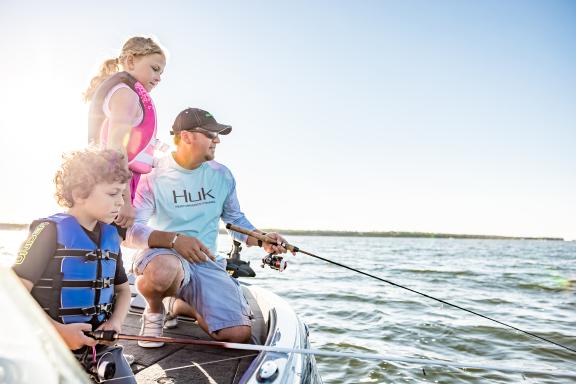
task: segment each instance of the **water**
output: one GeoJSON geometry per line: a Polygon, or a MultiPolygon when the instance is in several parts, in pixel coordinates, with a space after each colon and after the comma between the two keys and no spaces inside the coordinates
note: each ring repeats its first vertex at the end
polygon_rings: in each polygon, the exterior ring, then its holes
{"type": "MultiPolygon", "coordinates": [[[[258,266],[264,251],[253,247],[243,250],[243,258],[251,261],[258,276],[250,281],[283,296],[310,327],[312,347],[331,351],[373,353],[523,367],[540,367],[575,370],[576,354],[473,315],[404,290],[302,254],[287,256],[288,268],[282,273],[258,266]]],[[[287,240],[302,249],[475,311],[576,349],[576,242],[431,239],[358,238],[292,236],[287,240]]],[[[318,367],[326,383],[550,383],[572,383],[573,379],[449,368],[392,363],[354,359],[317,357],[318,367]]],[[[11,253],[25,236],[24,232],[0,231],[0,261],[5,264],[13,257],[11,253]]],[[[227,250],[230,242],[226,236],[220,236],[220,250],[227,250]]]]}

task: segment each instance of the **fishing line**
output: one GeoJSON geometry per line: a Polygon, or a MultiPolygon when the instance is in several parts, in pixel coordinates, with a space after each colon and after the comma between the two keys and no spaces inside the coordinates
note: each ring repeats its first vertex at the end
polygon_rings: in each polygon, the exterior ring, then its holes
{"type": "MultiPolygon", "coordinates": [[[[348,266],[310,253],[290,244],[283,242],[280,245],[290,251],[303,253],[307,255],[344,268],[372,278],[409,291],[439,302],[456,308],[494,322],[523,333],[546,342],[576,353],[576,349],[567,346],[525,330],[516,327],[477,312],[429,295],[371,274],[348,266]]],[[[259,240],[273,244],[277,244],[275,240],[270,238],[263,234],[240,227],[229,223],[225,225],[227,229],[253,237],[259,240]]]]}
{"type": "Polygon", "coordinates": [[[468,362],[458,362],[433,359],[425,359],[369,353],[356,353],[336,352],[313,349],[304,349],[236,343],[212,341],[188,338],[156,337],[132,335],[120,334],[114,331],[109,330],[105,331],[99,330],[100,331],[84,332],[89,336],[99,340],[114,341],[118,340],[147,341],[154,342],[158,341],[169,343],[196,345],[228,349],[287,353],[294,353],[310,355],[333,357],[341,357],[396,362],[409,363],[421,365],[430,365],[464,369],[470,369],[493,370],[503,372],[568,377],[572,377],[576,378],[576,372],[538,368],[511,367],[468,362]]]}

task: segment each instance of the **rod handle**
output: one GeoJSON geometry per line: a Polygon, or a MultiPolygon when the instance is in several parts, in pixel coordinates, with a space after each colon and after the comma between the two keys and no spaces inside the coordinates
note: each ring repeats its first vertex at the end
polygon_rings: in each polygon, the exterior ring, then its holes
{"type": "MultiPolygon", "coordinates": [[[[250,236],[267,243],[273,244],[277,244],[277,241],[263,234],[241,227],[228,223],[227,222],[226,228],[232,231],[244,234],[250,236]]],[[[282,242],[278,245],[280,245],[288,250],[292,252],[300,252],[299,248],[290,244],[286,242],[282,242]]]]}
{"type": "Polygon", "coordinates": [[[97,330],[93,331],[86,331],[84,332],[86,336],[93,338],[97,340],[112,341],[114,341],[118,339],[118,334],[116,331],[112,330],[97,330]]]}

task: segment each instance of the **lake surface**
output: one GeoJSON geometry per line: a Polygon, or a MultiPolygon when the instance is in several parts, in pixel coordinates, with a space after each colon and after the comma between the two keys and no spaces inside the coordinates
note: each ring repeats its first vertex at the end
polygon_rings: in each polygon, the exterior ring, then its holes
{"type": "MultiPolygon", "coordinates": [[[[249,260],[258,275],[249,281],[283,296],[309,326],[312,348],[352,353],[372,353],[522,367],[541,367],[552,369],[575,370],[576,354],[460,310],[303,254],[285,256],[289,266],[283,273],[259,266],[264,251],[253,247],[243,250],[243,259],[249,260]]],[[[289,236],[288,241],[304,250],[469,309],[576,349],[576,242],[549,241],[421,239],[289,236]]],[[[348,358],[316,357],[325,383],[573,383],[574,379],[479,370],[466,370],[401,363],[391,363],[348,358]]],[[[0,231],[0,264],[9,264],[17,247],[27,233],[22,231],[0,231]]],[[[219,248],[228,251],[230,241],[227,236],[221,234],[219,248]]]]}

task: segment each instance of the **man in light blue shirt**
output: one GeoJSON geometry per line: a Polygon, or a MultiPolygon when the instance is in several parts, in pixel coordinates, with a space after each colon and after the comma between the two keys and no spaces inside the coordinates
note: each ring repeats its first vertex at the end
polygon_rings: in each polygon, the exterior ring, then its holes
{"type": "MultiPolygon", "coordinates": [[[[176,313],[194,316],[202,328],[213,338],[220,341],[247,342],[251,334],[251,312],[237,281],[229,276],[225,269],[226,263],[225,258],[217,257],[217,239],[220,220],[260,232],[247,219],[241,211],[236,194],[235,181],[229,169],[214,160],[216,146],[220,143],[219,135],[228,135],[233,127],[217,123],[211,113],[195,108],[188,108],[177,116],[171,132],[175,137],[176,151],[162,159],[150,174],[143,175],[139,183],[134,203],[137,212],[134,225],[127,231],[127,245],[142,249],[135,258],[134,269],[138,276],[136,286],[148,303],[143,315],[142,336],[161,336],[164,319],[163,297],[178,296],[175,306],[176,313]]],[[[249,246],[260,245],[269,253],[285,253],[286,249],[278,245],[285,240],[277,233],[266,234],[277,243],[262,243],[255,239],[235,232],[230,233],[236,240],[244,242],[249,246]]],[[[138,342],[142,347],[161,347],[163,342],[138,342]]]]}

